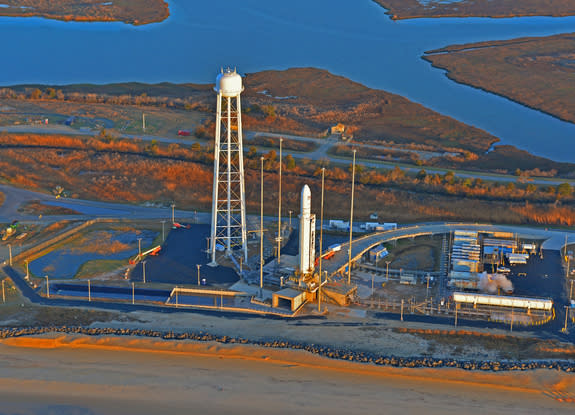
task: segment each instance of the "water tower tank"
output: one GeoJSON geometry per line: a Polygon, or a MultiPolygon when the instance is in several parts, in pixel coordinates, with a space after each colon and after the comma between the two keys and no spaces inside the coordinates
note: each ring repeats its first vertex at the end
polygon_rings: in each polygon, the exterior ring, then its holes
{"type": "Polygon", "coordinates": [[[226,71],[221,73],[217,76],[215,89],[217,93],[221,93],[225,97],[234,97],[239,95],[243,91],[242,80],[241,76],[234,70],[227,69],[226,71]]]}

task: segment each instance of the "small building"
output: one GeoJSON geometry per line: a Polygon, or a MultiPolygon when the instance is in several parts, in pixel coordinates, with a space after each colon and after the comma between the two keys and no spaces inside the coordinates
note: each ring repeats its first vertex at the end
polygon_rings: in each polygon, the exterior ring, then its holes
{"type": "Polygon", "coordinates": [[[281,290],[272,294],[272,307],[282,307],[289,306],[290,310],[294,312],[300,308],[304,304],[306,300],[306,293],[303,291],[299,291],[292,288],[285,288],[281,290]]]}
{"type": "Polygon", "coordinates": [[[417,283],[417,278],[415,275],[409,274],[403,274],[401,275],[400,276],[400,284],[409,285],[416,285],[417,283]]]}
{"type": "Polygon", "coordinates": [[[375,263],[381,259],[385,257],[390,254],[389,253],[386,247],[380,245],[380,246],[374,248],[369,251],[369,261],[373,263],[375,263]]]}
{"type": "Polygon", "coordinates": [[[341,306],[346,306],[350,305],[357,293],[357,286],[339,282],[331,282],[322,284],[322,298],[324,301],[328,301],[332,302],[341,306]]]}
{"type": "Polygon", "coordinates": [[[340,230],[348,230],[349,228],[349,222],[346,222],[342,220],[330,220],[329,223],[329,227],[333,229],[340,230]]]}
{"type": "Polygon", "coordinates": [[[384,231],[393,230],[397,229],[397,223],[383,223],[383,229],[384,231]]]}
{"type": "Polygon", "coordinates": [[[368,231],[372,231],[376,230],[379,226],[382,226],[377,222],[367,222],[365,223],[360,225],[360,229],[362,229],[368,231]]]}

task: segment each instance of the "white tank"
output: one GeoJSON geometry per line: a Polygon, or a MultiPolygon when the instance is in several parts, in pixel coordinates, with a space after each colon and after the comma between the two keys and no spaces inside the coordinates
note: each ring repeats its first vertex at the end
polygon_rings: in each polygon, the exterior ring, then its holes
{"type": "Polygon", "coordinates": [[[228,68],[227,70],[221,73],[217,76],[215,89],[217,93],[221,93],[225,97],[234,97],[240,95],[243,90],[242,79],[240,75],[236,71],[232,71],[228,68]]]}

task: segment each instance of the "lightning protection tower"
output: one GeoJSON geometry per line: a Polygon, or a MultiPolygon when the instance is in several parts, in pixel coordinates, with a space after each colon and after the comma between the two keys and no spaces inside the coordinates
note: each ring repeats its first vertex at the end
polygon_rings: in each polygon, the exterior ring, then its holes
{"type": "Polygon", "coordinates": [[[235,248],[240,247],[246,262],[247,258],[244,174],[240,95],[243,89],[241,76],[235,71],[228,69],[217,76],[215,90],[217,94],[217,107],[214,154],[214,171],[211,230],[211,265],[216,266],[216,250],[225,250],[226,255],[230,256],[235,248]]]}

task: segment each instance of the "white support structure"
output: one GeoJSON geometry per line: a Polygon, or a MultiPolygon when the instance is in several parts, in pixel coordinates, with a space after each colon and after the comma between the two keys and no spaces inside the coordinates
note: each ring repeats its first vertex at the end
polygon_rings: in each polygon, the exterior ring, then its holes
{"type": "Polygon", "coordinates": [[[553,305],[553,301],[549,299],[545,299],[521,297],[501,296],[482,294],[476,294],[456,292],[453,295],[453,300],[457,303],[464,303],[476,305],[484,305],[506,307],[512,307],[516,309],[541,310],[551,311],[553,305]]]}
{"type": "Polygon", "coordinates": [[[234,248],[241,247],[245,262],[248,257],[246,235],[245,198],[241,112],[241,103],[240,96],[243,89],[241,76],[235,71],[228,69],[218,75],[215,88],[217,95],[217,109],[214,154],[214,173],[210,248],[212,262],[208,265],[217,266],[216,251],[224,249],[227,256],[231,255],[234,248]]]}

